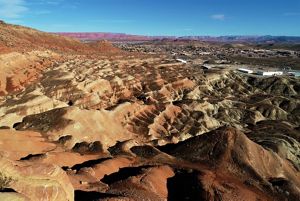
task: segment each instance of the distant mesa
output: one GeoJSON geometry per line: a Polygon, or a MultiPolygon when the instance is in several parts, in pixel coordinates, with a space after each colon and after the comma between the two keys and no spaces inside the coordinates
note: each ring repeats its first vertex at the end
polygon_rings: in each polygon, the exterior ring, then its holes
{"type": "Polygon", "coordinates": [[[182,36],[178,37],[174,36],[156,36],[134,35],[122,33],[98,32],[59,32],[55,34],[74,38],[85,41],[105,40],[120,41],[142,41],[165,40],[184,40],[182,41],[188,40],[192,40],[208,42],[241,42],[262,43],[300,43],[300,37],[292,36],[221,36],[217,37],[209,36],[182,36]]]}
{"type": "Polygon", "coordinates": [[[63,37],[60,35],[48,33],[25,27],[8,24],[1,20],[0,23],[0,34],[1,38],[0,45],[0,53],[17,52],[26,52],[34,50],[48,50],[72,53],[97,53],[116,52],[116,48],[112,46],[110,51],[106,42],[106,48],[104,48],[105,52],[101,52],[101,47],[99,50],[99,44],[95,47],[88,44],[83,43],[76,39],[68,37],[63,37]]]}
{"type": "Polygon", "coordinates": [[[113,45],[112,43],[106,40],[101,40],[90,44],[90,46],[97,50],[101,52],[112,53],[117,53],[122,51],[118,48],[114,46],[113,45]]]}
{"type": "Polygon", "coordinates": [[[153,40],[154,38],[155,37],[146,36],[132,35],[120,33],[103,33],[99,32],[101,33],[56,33],[56,34],[69,37],[75,38],[81,40],[117,40],[124,41],[122,40],[129,41],[144,41],[153,40]]]}

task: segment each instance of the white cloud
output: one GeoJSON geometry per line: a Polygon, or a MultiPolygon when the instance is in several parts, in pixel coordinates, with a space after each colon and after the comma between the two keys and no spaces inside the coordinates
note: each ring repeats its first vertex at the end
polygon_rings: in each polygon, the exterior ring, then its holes
{"type": "Polygon", "coordinates": [[[30,0],[32,1],[28,2],[29,4],[38,5],[49,5],[56,6],[61,4],[64,0],[30,0]]]}
{"type": "Polygon", "coordinates": [[[53,5],[57,5],[61,4],[63,0],[45,0],[44,2],[47,4],[53,5]]]}
{"type": "Polygon", "coordinates": [[[225,15],[223,14],[213,14],[215,15],[211,15],[210,17],[215,20],[220,20],[221,21],[225,20],[225,15]]]}
{"type": "Polygon", "coordinates": [[[22,13],[23,15],[29,9],[26,7],[26,3],[25,0],[0,0],[0,16],[1,18],[14,19],[22,17],[22,13]]]}

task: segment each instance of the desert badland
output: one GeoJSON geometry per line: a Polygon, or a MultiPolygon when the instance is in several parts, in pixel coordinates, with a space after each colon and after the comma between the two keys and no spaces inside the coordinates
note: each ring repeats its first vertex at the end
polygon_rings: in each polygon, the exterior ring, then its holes
{"type": "Polygon", "coordinates": [[[151,201],[176,200],[245,201],[300,200],[300,78],[296,76],[300,66],[299,46],[282,44],[275,42],[270,45],[259,45],[251,41],[205,41],[193,38],[129,38],[112,41],[96,40],[84,41],[59,34],[51,34],[24,27],[0,22],[0,31],[0,200],[56,200],[60,201],[85,200],[147,200],[151,201]],[[282,75],[265,76],[259,72],[282,72],[282,75]]]}

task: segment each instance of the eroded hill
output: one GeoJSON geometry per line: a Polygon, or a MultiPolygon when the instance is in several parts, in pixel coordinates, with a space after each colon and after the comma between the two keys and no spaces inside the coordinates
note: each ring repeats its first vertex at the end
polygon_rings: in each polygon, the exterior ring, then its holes
{"type": "MultiPolygon", "coordinates": [[[[43,198],[50,200],[219,200],[271,200],[300,200],[300,194],[300,143],[300,78],[282,77],[271,77],[265,78],[240,74],[232,70],[219,68],[204,70],[198,65],[182,64],[166,54],[139,55],[135,54],[116,54],[112,56],[67,54],[62,56],[59,52],[54,51],[55,57],[50,57],[51,65],[39,69],[36,80],[18,88],[9,82],[3,90],[0,105],[0,164],[0,199],[39,200],[43,198]]],[[[101,43],[94,45],[104,49],[112,46],[101,43]]],[[[17,74],[13,72],[11,80],[15,78],[17,74]]],[[[23,75],[22,70],[15,70],[23,75]]],[[[27,54],[24,59],[30,58],[27,54]]],[[[11,63],[14,68],[17,64],[11,63]]]]}

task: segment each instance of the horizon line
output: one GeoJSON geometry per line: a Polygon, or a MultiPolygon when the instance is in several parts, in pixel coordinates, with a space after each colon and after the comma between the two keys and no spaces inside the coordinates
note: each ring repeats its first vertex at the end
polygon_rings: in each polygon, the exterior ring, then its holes
{"type": "Polygon", "coordinates": [[[231,34],[225,35],[227,34],[221,35],[167,35],[169,34],[161,35],[155,35],[139,34],[122,32],[118,32],[100,31],[81,31],[83,32],[77,31],[74,32],[70,31],[53,31],[47,32],[49,31],[44,31],[44,32],[56,34],[77,34],[75,33],[82,34],[93,34],[97,33],[102,34],[121,34],[131,36],[135,36],[154,37],[172,37],[176,38],[185,37],[209,37],[213,38],[224,37],[267,37],[265,36],[272,37],[289,37],[300,38],[300,35],[281,35],[263,34],[255,34],[251,35],[243,34],[231,34]]]}
{"type": "Polygon", "coordinates": [[[265,36],[274,37],[287,37],[300,38],[300,35],[290,35],[262,34],[234,34],[214,35],[201,35],[203,34],[195,35],[196,34],[190,35],[175,35],[165,34],[157,35],[141,34],[133,33],[119,32],[99,31],[48,31],[42,30],[38,28],[34,27],[26,26],[19,24],[7,22],[3,20],[0,19],[0,22],[2,22],[5,24],[25,27],[28,28],[35,29],[35,30],[47,33],[57,34],[64,33],[68,34],[69,33],[83,33],[87,34],[98,33],[120,34],[123,34],[131,36],[135,36],[152,37],[167,37],[171,38],[171,37],[175,38],[186,37],[209,37],[213,38],[226,37],[267,37],[265,36]]]}

